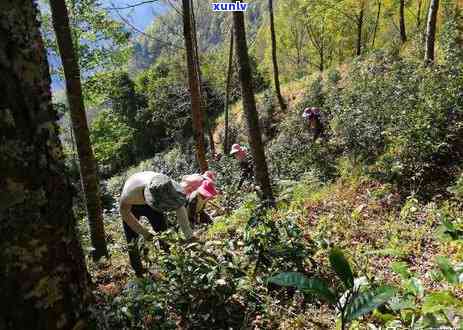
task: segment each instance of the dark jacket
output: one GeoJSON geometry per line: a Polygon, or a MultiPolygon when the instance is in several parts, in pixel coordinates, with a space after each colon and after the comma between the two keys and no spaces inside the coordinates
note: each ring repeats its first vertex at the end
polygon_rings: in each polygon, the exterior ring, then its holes
{"type": "Polygon", "coordinates": [[[254,171],[253,166],[254,166],[252,157],[248,154],[244,159],[239,162],[239,164],[241,171],[241,176],[240,181],[238,187],[239,190],[246,179],[247,180],[252,181],[254,176],[254,171]]]}

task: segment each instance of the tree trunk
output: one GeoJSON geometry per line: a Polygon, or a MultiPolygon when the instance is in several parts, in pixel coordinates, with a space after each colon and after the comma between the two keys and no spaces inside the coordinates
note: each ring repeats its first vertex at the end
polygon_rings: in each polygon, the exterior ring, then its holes
{"type": "Polygon", "coordinates": [[[64,0],[52,0],[50,3],[54,28],[61,57],[66,81],[66,88],[72,122],[80,163],[80,170],[82,185],[85,197],[90,230],[92,245],[94,249],[92,255],[95,261],[108,254],[106,244],[101,201],[96,163],[90,140],[85,109],[83,100],[80,76],[80,71],[72,39],[67,9],[64,0]]]}
{"type": "Polygon", "coordinates": [[[207,99],[203,92],[202,83],[202,76],[200,66],[200,62],[198,46],[197,37],[196,21],[195,17],[194,10],[193,0],[190,0],[191,20],[191,24],[193,39],[193,45],[195,57],[195,64],[199,87],[201,99],[201,111],[204,116],[203,122],[207,124],[206,126],[209,140],[211,154],[214,155],[215,153],[215,146],[213,138],[213,123],[211,119],[207,115],[207,109],[208,105],[207,103],[207,99]]]}
{"type": "Polygon", "coordinates": [[[439,0],[431,0],[428,15],[426,35],[425,58],[425,65],[430,66],[434,61],[434,51],[435,41],[436,27],[437,17],[439,5],[439,0]]]}
{"type": "Polygon", "coordinates": [[[416,19],[417,20],[416,23],[417,28],[419,29],[421,25],[421,14],[422,4],[422,0],[418,0],[418,5],[416,19]]]}
{"type": "Polygon", "coordinates": [[[201,171],[207,171],[208,167],[204,137],[203,118],[201,108],[201,98],[199,82],[196,64],[195,63],[195,52],[193,42],[190,5],[190,0],[182,0],[183,14],[183,27],[186,50],[186,54],[188,70],[189,87],[191,96],[192,116],[194,135],[196,147],[196,157],[201,171]]]}
{"type": "Polygon", "coordinates": [[[405,13],[404,15],[405,0],[400,0],[400,11],[399,9],[400,15],[400,32],[401,42],[404,43],[407,41],[406,29],[405,24],[405,13]]]}
{"type": "Polygon", "coordinates": [[[225,118],[224,149],[224,154],[228,156],[230,151],[229,136],[229,107],[230,87],[233,68],[233,39],[234,41],[233,32],[233,26],[230,32],[230,45],[228,63],[228,68],[226,86],[225,110],[225,118]]]}
{"type": "Polygon", "coordinates": [[[322,43],[322,47],[321,45],[319,53],[320,57],[319,70],[321,73],[324,71],[324,65],[325,61],[324,56],[325,58],[324,50],[325,52],[324,47],[324,46],[322,43]]]}
{"type": "Polygon", "coordinates": [[[363,0],[361,3],[361,7],[357,20],[357,46],[356,55],[359,56],[361,55],[362,51],[362,38],[363,30],[364,14],[364,10],[365,4],[363,0]]]}
{"type": "Polygon", "coordinates": [[[273,4],[273,0],[269,0],[269,6],[270,26],[271,38],[272,56],[273,68],[275,89],[281,110],[285,110],[287,107],[281,94],[280,87],[279,77],[279,73],[277,59],[277,53],[276,40],[274,23],[273,4]]]}
{"type": "Polygon", "coordinates": [[[49,69],[37,18],[38,12],[32,0],[2,1],[0,13],[0,84],[2,95],[0,99],[0,215],[0,288],[3,302],[0,317],[0,329],[35,329],[39,330],[72,329],[77,325],[85,326],[87,307],[92,297],[88,274],[83,253],[77,236],[76,223],[72,210],[72,192],[70,184],[64,174],[63,151],[58,137],[57,116],[51,105],[50,80],[49,69]]]}
{"type": "Polygon", "coordinates": [[[213,136],[213,129],[211,121],[209,121],[208,128],[208,134],[210,145],[210,150],[212,155],[215,155],[216,153],[214,141],[213,136]]]}
{"type": "Polygon", "coordinates": [[[379,0],[378,3],[378,7],[376,20],[374,30],[372,42],[372,48],[374,48],[377,32],[377,31],[379,24],[380,19],[381,7],[382,3],[381,0],[379,0]]]}
{"type": "Polygon", "coordinates": [[[245,112],[247,122],[248,134],[251,151],[254,161],[254,167],[256,182],[260,187],[263,194],[262,199],[267,203],[273,206],[274,202],[273,195],[269,177],[268,169],[260,130],[258,116],[256,108],[255,98],[252,80],[252,76],[246,40],[244,20],[243,12],[234,11],[233,14],[233,21],[235,38],[237,61],[238,59],[239,74],[242,96],[243,108],[245,112]]]}

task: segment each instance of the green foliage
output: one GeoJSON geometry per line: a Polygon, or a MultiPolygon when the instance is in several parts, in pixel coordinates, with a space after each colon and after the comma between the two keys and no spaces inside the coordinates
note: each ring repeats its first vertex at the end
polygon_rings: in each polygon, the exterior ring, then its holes
{"type": "Polygon", "coordinates": [[[443,274],[446,280],[451,284],[456,284],[460,283],[459,275],[461,275],[456,271],[447,258],[440,256],[436,260],[440,270],[443,274]]]}
{"type": "Polygon", "coordinates": [[[356,63],[349,73],[348,81],[343,89],[328,97],[326,104],[333,113],[332,126],[337,140],[352,154],[371,164],[371,172],[378,177],[397,184],[402,190],[418,192],[429,191],[443,183],[428,179],[438,174],[443,180],[452,178],[451,164],[455,163],[460,152],[458,140],[461,133],[460,127],[461,117],[461,101],[455,89],[457,82],[452,69],[431,70],[423,68],[409,61],[396,61],[378,53],[363,62],[356,63]],[[441,175],[444,170],[449,175],[441,175]]]}
{"type": "MultiPolygon", "coordinates": [[[[143,137],[152,143],[159,143],[161,139],[163,148],[166,143],[181,142],[185,142],[192,137],[191,102],[187,86],[182,72],[179,66],[176,58],[159,60],[160,61],[149,69],[139,74],[136,88],[137,92],[143,95],[146,101],[146,108],[139,112],[137,120],[148,126],[143,137]]],[[[213,121],[223,108],[223,100],[214,89],[211,88],[207,82],[203,82],[202,88],[206,102],[205,106],[207,118],[213,121]]]]}
{"type": "Polygon", "coordinates": [[[337,298],[330,288],[325,280],[318,278],[308,278],[301,273],[293,272],[285,272],[268,278],[268,282],[281,286],[288,287],[293,287],[304,292],[313,294],[331,304],[336,304],[337,298]]]}
{"type": "Polygon", "coordinates": [[[452,1],[446,0],[448,1],[443,1],[442,7],[443,15],[445,18],[442,28],[441,39],[441,44],[444,60],[449,65],[453,65],[456,63],[461,63],[463,56],[463,51],[461,46],[463,26],[463,18],[460,7],[452,1]]]}
{"type": "MultiPolygon", "coordinates": [[[[67,0],[66,3],[68,10],[71,30],[78,55],[79,65],[84,81],[98,71],[103,71],[122,67],[127,61],[130,53],[129,40],[130,34],[122,23],[112,18],[108,11],[104,9],[100,1],[96,0],[81,0],[79,1],[67,0]]],[[[59,58],[59,54],[51,18],[51,14],[48,7],[44,5],[41,7],[42,11],[42,34],[47,48],[51,57],[55,59],[59,58]]],[[[59,76],[59,78],[63,79],[63,72],[61,66],[57,65],[52,67],[51,73],[59,76]]],[[[94,94],[96,92],[84,84],[84,92],[85,96],[94,94]]],[[[51,61],[52,64],[61,62],[58,61],[51,61]]]]}
{"type": "Polygon", "coordinates": [[[455,184],[447,189],[448,191],[454,195],[454,197],[458,199],[459,200],[463,200],[463,172],[458,178],[455,184]]]}
{"type": "Polygon", "coordinates": [[[363,290],[359,282],[355,285],[351,268],[349,263],[341,250],[334,248],[329,251],[329,257],[332,268],[347,288],[346,292],[342,294],[333,289],[330,289],[326,281],[318,278],[308,278],[304,275],[300,273],[286,272],[268,278],[268,282],[282,286],[294,287],[302,291],[309,292],[337,307],[340,313],[341,327],[344,330],[347,323],[369,313],[388,302],[395,295],[395,290],[391,287],[387,286],[373,287],[363,290]]]}
{"type": "Polygon", "coordinates": [[[375,309],[383,305],[389,301],[395,293],[395,291],[393,288],[386,286],[379,286],[381,287],[370,289],[360,293],[352,299],[347,307],[345,316],[347,321],[352,321],[358,318],[371,312],[375,309]]]}
{"type": "Polygon", "coordinates": [[[342,251],[336,248],[334,248],[330,251],[329,258],[331,266],[338,276],[342,281],[347,289],[352,289],[354,285],[354,277],[349,263],[342,251]]]}
{"type": "MultiPolygon", "coordinates": [[[[394,318],[394,321],[385,324],[386,326],[394,324],[402,326],[412,326],[414,325],[425,328],[432,327],[438,328],[442,326],[455,326],[454,319],[463,312],[462,306],[461,302],[457,299],[451,291],[443,290],[435,290],[428,292],[424,287],[420,280],[413,276],[417,274],[412,274],[404,263],[393,265],[393,270],[401,275],[402,281],[399,292],[390,303],[391,310],[399,312],[398,317],[400,321],[394,318]]],[[[445,279],[451,284],[458,284],[457,272],[445,257],[437,257],[437,264],[445,279]]]]}
{"type": "Polygon", "coordinates": [[[111,110],[102,110],[97,116],[92,123],[91,130],[91,139],[96,159],[100,164],[104,164],[118,168],[125,166],[130,163],[132,155],[131,154],[131,145],[133,142],[134,134],[134,130],[121,120],[121,118],[111,110]]]}
{"type": "Polygon", "coordinates": [[[463,239],[463,222],[461,218],[453,214],[449,208],[444,208],[440,214],[440,218],[441,224],[439,228],[439,231],[443,239],[447,239],[454,240],[459,240],[463,239]]]}
{"type": "Polygon", "coordinates": [[[306,258],[312,254],[314,247],[311,241],[305,241],[303,234],[293,218],[282,219],[277,221],[272,217],[272,212],[268,213],[263,205],[258,205],[252,213],[249,219],[244,232],[244,240],[246,244],[245,253],[250,256],[251,260],[256,262],[255,269],[256,272],[264,268],[268,271],[285,270],[294,269],[303,270],[306,262],[306,258]]]}

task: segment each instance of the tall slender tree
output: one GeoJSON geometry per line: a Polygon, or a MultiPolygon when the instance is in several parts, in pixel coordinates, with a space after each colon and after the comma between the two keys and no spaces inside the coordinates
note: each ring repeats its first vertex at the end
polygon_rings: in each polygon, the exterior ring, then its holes
{"type": "Polygon", "coordinates": [[[99,183],[95,158],[91,145],[82,91],[80,72],[77,56],[74,47],[65,0],[51,0],[50,3],[54,28],[65,75],[67,96],[70,108],[71,119],[79,157],[80,165],[80,172],[83,190],[85,197],[91,237],[92,245],[94,249],[92,255],[95,261],[108,254],[106,243],[99,183]]]}
{"type": "Polygon", "coordinates": [[[207,162],[204,136],[203,117],[201,109],[201,96],[200,85],[196,62],[195,58],[194,39],[192,31],[190,0],[182,0],[183,18],[183,28],[186,50],[186,57],[187,61],[189,86],[191,97],[192,115],[194,135],[196,147],[196,157],[201,171],[206,171],[208,168],[208,162],[207,162]]]}
{"type": "Polygon", "coordinates": [[[404,14],[405,8],[405,0],[400,0],[399,7],[399,18],[400,32],[401,42],[404,43],[407,41],[406,27],[405,24],[405,12],[404,14]]]}
{"type": "Polygon", "coordinates": [[[275,30],[274,21],[273,0],[269,0],[268,4],[269,10],[270,24],[271,42],[272,54],[272,58],[274,78],[275,90],[278,100],[280,107],[280,109],[285,110],[287,107],[281,93],[280,89],[279,74],[277,58],[277,50],[275,30]]]}
{"type": "Polygon", "coordinates": [[[372,48],[374,48],[377,32],[379,25],[380,18],[381,12],[382,0],[377,0],[377,16],[376,18],[374,30],[372,40],[372,48]]]}
{"type": "Polygon", "coordinates": [[[215,146],[213,136],[213,120],[207,116],[207,109],[208,105],[206,99],[203,89],[202,75],[201,70],[199,53],[197,35],[197,31],[195,14],[194,7],[194,1],[190,0],[191,24],[193,40],[193,45],[195,57],[194,56],[195,62],[196,71],[198,78],[201,100],[201,111],[204,117],[204,124],[205,122],[208,137],[211,154],[215,155],[215,146]]]}
{"type": "Polygon", "coordinates": [[[231,27],[230,36],[230,45],[228,61],[228,65],[226,85],[225,111],[225,121],[224,126],[225,124],[224,143],[224,147],[223,145],[225,155],[228,155],[230,151],[229,134],[229,110],[231,81],[233,70],[233,42],[234,38],[233,31],[233,27],[231,27]]]}
{"type": "Polygon", "coordinates": [[[234,28],[236,53],[238,64],[243,107],[245,112],[250,146],[252,155],[254,159],[254,167],[256,182],[260,187],[262,191],[262,197],[265,202],[272,204],[274,203],[273,195],[268,170],[259,124],[258,114],[256,108],[255,98],[250,64],[247,45],[244,18],[243,12],[235,11],[233,14],[233,24],[234,28]]]}
{"type": "Polygon", "coordinates": [[[416,0],[418,1],[417,6],[416,23],[416,27],[419,28],[421,27],[421,12],[423,0],[416,0]]]}
{"type": "Polygon", "coordinates": [[[434,57],[435,39],[436,29],[437,17],[439,6],[439,0],[431,0],[430,2],[428,14],[426,34],[425,58],[425,65],[431,65],[434,61],[434,57]]]}
{"type": "Polygon", "coordinates": [[[72,210],[72,192],[69,181],[65,176],[62,147],[58,137],[57,117],[51,103],[49,67],[37,19],[38,12],[32,0],[11,0],[0,2],[0,73],[2,77],[0,84],[2,95],[0,99],[0,185],[0,261],[0,290],[3,300],[0,321],[0,329],[73,329],[78,324],[83,328],[88,303],[91,298],[91,290],[83,253],[77,236],[76,223],[72,210]]]}
{"type": "Polygon", "coordinates": [[[357,33],[357,38],[356,55],[359,56],[362,54],[363,33],[363,29],[365,12],[365,0],[361,0],[360,3],[360,7],[358,15],[356,15],[357,33]]]}

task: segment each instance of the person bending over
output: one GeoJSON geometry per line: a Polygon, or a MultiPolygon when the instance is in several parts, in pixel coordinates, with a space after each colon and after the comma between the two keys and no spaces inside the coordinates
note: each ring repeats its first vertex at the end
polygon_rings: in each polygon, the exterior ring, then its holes
{"type": "Polygon", "coordinates": [[[126,239],[129,246],[129,255],[130,263],[134,270],[137,276],[142,276],[144,271],[138,251],[137,244],[138,237],[141,235],[147,240],[153,239],[153,233],[140,224],[139,219],[143,216],[147,218],[152,227],[155,232],[161,232],[167,230],[167,220],[164,212],[175,211],[177,222],[186,239],[189,240],[194,237],[190,223],[186,207],[188,195],[196,191],[207,180],[205,175],[200,183],[198,180],[193,183],[189,182],[183,182],[179,184],[167,176],[156,172],[147,171],[137,173],[129,177],[124,185],[119,204],[126,239]],[[184,191],[190,191],[188,194],[184,191]]]}

